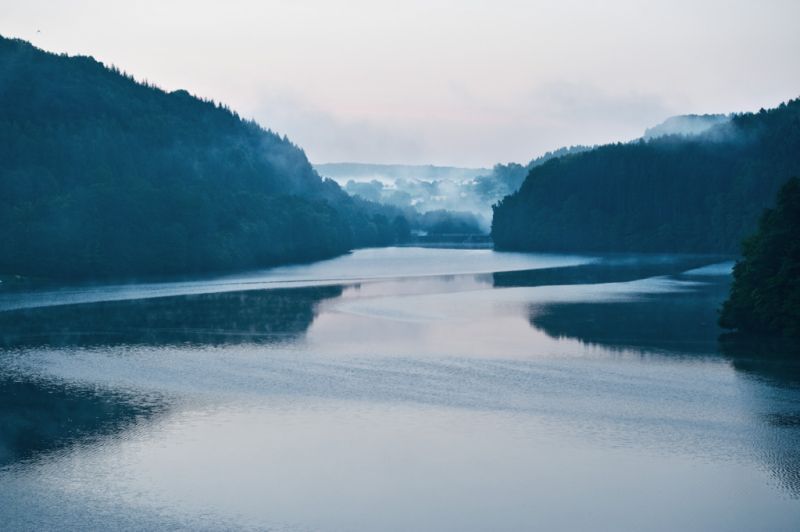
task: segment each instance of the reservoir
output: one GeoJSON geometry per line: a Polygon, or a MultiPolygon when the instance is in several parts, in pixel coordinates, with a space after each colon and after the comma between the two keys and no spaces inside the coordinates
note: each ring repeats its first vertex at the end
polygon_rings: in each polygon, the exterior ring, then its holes
{"type": "Polygon", "coordinates": [[[729,288],[732,263],[724,257],[676,255],[572,256],[408,247],[360,250],[333,260],[215,278],[146,283],[0,290],[0,529],[104,529],[405,530],[797,530],[800,526],[800,358],[792,345],[721,338],[716,313],[729,288]]]}

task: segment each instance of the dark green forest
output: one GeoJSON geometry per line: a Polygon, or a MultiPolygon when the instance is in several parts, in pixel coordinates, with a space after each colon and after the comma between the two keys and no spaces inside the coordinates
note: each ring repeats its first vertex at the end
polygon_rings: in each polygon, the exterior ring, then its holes
{"type": "Polygon", "coordinates": [[[578,145],[576,146],[564,147],[546,153],[529,161],[525,166],[518,163],[497,164],[492,168],[491,173],[475,178],[473,188],[478,197],[491,204],[518,190],[531,170],[536,167],[540,166],[550,160],[570,154],[580,153],[592,149],[591,147],[578,145]]]}
{"type": "Polygon", "coordinates": [[[329,257],[357,247],[389,244],[408,237],[409,225],[398,211],[349,196],[332,180],[323,180],[311,167],[304,152],[287,139],[244,119],[220,104],[193,97],[185,91],[165,92],[87,57],[72,57],[43,52],[23,40],[0,38],[0,274],[56,278],[147,277],[254,268],[329,257]]]}
{"type": "Polygon", "coordinates": [[[647,140],[601,146],[591,150],[555,158],[531,169],[519,191],[506,197],[494,207],[492,234],[497,249],[507,250],[607,252],[667,252],[738,253],[742,239],[753,231],[763,209],[771,205],[780,186],[793,175],[800,175],[800,100],[792,100],[772,110],[738,114],[696,136],[669,135],[647,140]]]}
{"type": "Polygon", "coordinates": [[[764,211],[759,223],[758,231],[744,242],[742,248],[742,259],[735,264],[730,297],[723,305],[720,315],[720,326],[749,333],[772,334],[800,337],[800,179],[792,178],[779,190],[776,207],[764,211]]]}

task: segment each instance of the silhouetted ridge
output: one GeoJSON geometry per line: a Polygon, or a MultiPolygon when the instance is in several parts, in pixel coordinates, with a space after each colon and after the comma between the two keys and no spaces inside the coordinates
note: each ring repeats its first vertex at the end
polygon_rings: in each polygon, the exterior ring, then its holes
{"type": "Polygon", "coordinates": [[[492,235],[497,249],[549,251],[604,251],[736,253],[742,238],[754,229],[759,215],[772,201],[780,185],[794,174],[800,174],[800,100],[794,100],[769,111],[739,114],[694,136],[672,135],[625,144],[614,144],[556,158],[531,169],[519,191],[504,198],[494,209],[492,235]]]}
{"type": "Polygon", "coordinates": [[[333,181],[321,179],[309,163],[303,151],[289,141],[218,104],[191,96],[184,89],[169,93],[133,79],[88,57],[72,57],[44,52],[23,41],[0,38],[0,242],[0,273],[66,278],[131,277],[244,269],[329,257],[359,246],[394,243],[393,211],[347,196],[333,181]]]}

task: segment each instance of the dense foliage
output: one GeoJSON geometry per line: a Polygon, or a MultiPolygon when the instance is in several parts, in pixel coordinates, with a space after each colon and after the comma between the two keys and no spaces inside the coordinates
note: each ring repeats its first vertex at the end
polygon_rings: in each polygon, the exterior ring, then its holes
{"type": "Polygon", "coordinates": [[[479,219],[473,214],[468,212],[456,212],[444,210],[427,211],[421,214],[417,217],[419,226],[422,230],[431,235],[476,234],[486,233],[481,231],[479,219]]]}
{"type": "Polygon", "coordinates": [[[497,164],[492,168],[491,173],[475,178],[471,184],[475,194],[490,206],[504,197],[517,191],[520,187],[528,174],[532,169],[541,165],[552,159],[571,154],[579,153],[592,149],[587,146],[576,145],[578,146],[563,147],[546,153],[529,161],[525,166],[518,163],[497,164]]]}
{"type": "Polygon", "coordinates": [[[316,167],[324,175],[338,179],[348,193],[372,201],[399,208],[415,230],[419,230],[429,234],[458,233],[484,234],[490,223],[492,205],[518,189],[531,169],[555,158],[592,149],[585,146],[572,146],[545,153],[524,165],[515,163],[497,164],[491,170],[448,167],[396,165],[378,165],[350,163],[323,164],[316,167]],[[446,212],[450,219],[444,227],[437,223],[435,227],[428,223],[427,212],[446,212]]]}
{"type": "Polygon", "coordinates": [[[757,232],[743,242],[743,257],[734,268],[734,278],[729,299],[724,303],[720,316],[720,326],[742,331],[800,337],[800,179],[792,178],[779,191],[776,207],[764,211],[757,232]]]}
{"type": "Polygon", "coordinates": [[[601,146],[592,150],[556,158],[532,169],[518,192],[505,198],[495,206],[492,233],[496,247],[500,249],[563,251],[594,251],[737,252],[742,238],[754,229],[760,212],[771,203],[780,185],[793,175],[800,173],[800,100],[793,100],[772,110],[737,115],[695,136],[670,135],[631,143],[601,146]]]}
{"type": "Polygon", "coordinates": [[[470,184],[465,186],[441,180],[437,181],[407,180],[396,180],[391,186],[377,180],[366,182],[347,181],[344,189],[356,198],[383,205],[385,210],[405,219],[413,230],[427,234],[462,233],[485,234],[489,219],[483,221],[477,213],[463,209],[475,208],[475,204],[465,197],[464,191],[470,184]],[[461,207],[462,209],[436,208],[438,204],[450,207],[461,207]]]}
{"type": "Polygon", "coordinates": [[[217,104],[194,97],[183,91],[167,92],[135,80],[88,57],[71,57],[44,52],[21,40],[0,39],[0,273],[64,278],[131,277],[253,268],[331,256],[358,246],[387,244],[396,240],[395,229],[404,225],[381,206],[349,197],[333,181],[321,179],[298,146],[217,104]]]}

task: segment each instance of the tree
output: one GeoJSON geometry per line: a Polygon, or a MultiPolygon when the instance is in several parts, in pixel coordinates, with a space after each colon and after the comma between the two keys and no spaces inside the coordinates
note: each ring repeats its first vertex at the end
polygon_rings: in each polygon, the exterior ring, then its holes
{"type": "Polygon", "coordinates": [[[791,178],[779,191],[775,208],[764,210],[756,233],[743,242],[743,258],[734,266],[734,278],[729,298],[723,305],[720,315],[720,326],[747,332],[800,337],[800,178],[791,178]]]}
{"type": "Polygon", "coordinates": [[[405,216],[399,215],[394,218],[393,223],[393,227],[395,238],[397,243],[405,243],[410,240],[411,232],[410,226],[405,216]]]}
{"type": "Polygon", "coordinates": [[[742,239],[755,229],[761,210],[771,205],[779,188],[789,177],[800,174],[800,98],[765,112],[739,114],[695,136],[670,135],[627,143],[612,144],[553,158],[531,169],[517,192],[506,197],[495,206],[492,227],[492,235],[496,248],[507,250],[587,252],[651,252],[738,253],[742,239]]]}
{"type": "Polygon", "coordinates": [[[21,40],[0,38],[0,256],[0,274],[77,279],[159,276],[261,268],[284,263],[326,258],[362,246],[391,244],[394,236],[388,221],[396,215],[396,210],[350,197],[335,182],[322,179],[312,168],[303,151],[285,138],[239,117],[224,106],[197,98],[182,90],[167,92],[139,82],[90,58],[46,53],[21,40]]]}

